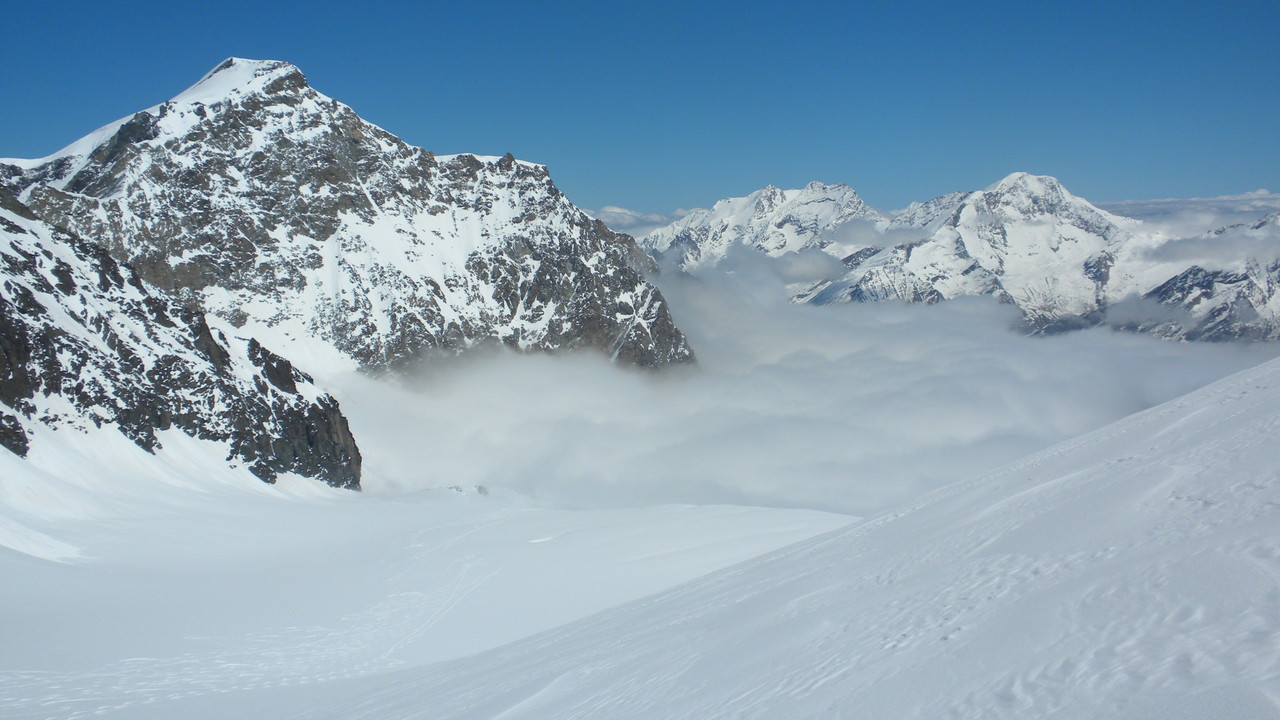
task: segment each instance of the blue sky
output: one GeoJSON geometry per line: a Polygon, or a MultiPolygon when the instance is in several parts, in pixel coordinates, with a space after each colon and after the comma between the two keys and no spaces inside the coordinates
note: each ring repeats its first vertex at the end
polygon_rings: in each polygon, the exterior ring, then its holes
{"type": "Polygon", "coordinates": [[[299,65],[315,87],[408,141],[438,152],[506,153],[549,165],[558,184],[581,207],[621,206],[656,213],[711,203],[771,183],[789,188],[814,180],[852,184],[870,203],[889,210],[950,191],[982,188],[1016,169],[1058,176],[1073,192],[1093,200],[1219,195],[1280,186],[1280,61],[1275,45],[1280,18],[1276,3],[839,3],[555,2],[389,3],[226,3],[13,3],[7,10],[0,79],[0,156],[34,157],[48,154],[100,125],[176,95],[226,56],[285,59],[299,65]]]}

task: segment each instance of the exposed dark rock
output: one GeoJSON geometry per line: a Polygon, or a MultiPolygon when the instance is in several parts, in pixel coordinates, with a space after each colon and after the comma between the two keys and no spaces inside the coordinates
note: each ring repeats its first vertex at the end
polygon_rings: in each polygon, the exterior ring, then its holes
{"type": "MultiPolygon", "coordinates": [[[[432,352],[460,350],[494,340],[524,351],[594,348],[627,362],[653,366],[692,361],[693,355],[660,294],[644,277],[656,267],[629,236],[615,233],[571,204],[553,184],[545,168],[514,159],[462,155],[441,159],[361,120],[351,109],[310,89],[300,71],[287,63],[231,59],[214,70],[221,96],[209,97],[202,84],[157,108],[134,115],[84,156],[58,157],[36,168],[7,170],[9,181],[44,220],[94,240],[187,308],[210,311],[237,326],[305,328],[305,335],[326,340],[367,369],[389,368],[432,352]]],[[[272,347],[287,352],[289,339],[272,338],[272,347]]]]}
{"type": "Polygon", "coordinates": [[[11,196],[0,190],[0,381],[0,445],[19,455],[27,454],[31,427],[40,424],[62,427],[113,426],[141,447],[154,452],[160,445],[159,433],[174,427],[194,437],[226,443],[231,463],[244,463],[256,476],[270,482],[283,472],[316,478],[338,487],[359,488],[361,457],[347,424],[334,399],[310,387],[310,379],[251,339],[226,338],[209,326],[203,313],[182,308],[140,281],[133,269],[116,261],[102,248],[38,221],[11,196]]]}

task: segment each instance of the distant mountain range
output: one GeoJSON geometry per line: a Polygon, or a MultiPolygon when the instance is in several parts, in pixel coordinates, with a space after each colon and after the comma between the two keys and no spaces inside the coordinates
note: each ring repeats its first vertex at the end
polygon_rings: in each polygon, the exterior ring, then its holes
{"type": "Polygon", "coordinates": [[[1052,177],[1015,173],[982,191],[954,193],[910,206],[893,217],[868,206],[847,186],[812,183],[800,190],[783,190],[770,186],[743,198],[726,199],[643,236],[640,244],[660,260],[686,270],[706,269],[724,260],[734,247],[746,247],[775,258],[794,252],[819,250],[841,260],[842,272],[793,288],[795,301],[820,304],[893,300],[927,304],[962,296],[989,295],[1019,307],[1030,330],[1042,332],[1105,324],[1175,339],[1280,339],[1280,226],[1277,213],[1214,230],[1191,240],[1171,237],[1138,221],[1109,213],[1072,194],[1052,177]],[[1254,239],[1252,253],[1216,252],[1212,242],[1221,238],[1254,239]],[[1193,258],[1179,249],[1193,246],[1206,250],[1193,258]]]}

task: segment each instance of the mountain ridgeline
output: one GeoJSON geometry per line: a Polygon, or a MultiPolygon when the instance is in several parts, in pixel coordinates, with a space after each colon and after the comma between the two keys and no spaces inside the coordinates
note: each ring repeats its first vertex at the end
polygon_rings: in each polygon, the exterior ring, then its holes
{"type": "Polygon", "coordinates": [[[525,351],[596,349],[627,363],[654,367],[694,359],[661,294],[644,277],[654,266],[629,236],[615,233],[571,204],[552,182],[545,167],[507,157],[435,156],[361,119],[350,108],[311,89],[300,70],[287,62],[232,59],[172,100],[113,123],[49,157],[31,161],[0,161],[0,176],[32,210],[51,223],[103,245],[118,260],[134,265],[141,277],[191,308],[206,309],[281,351],[319,339],[352,364],[367,369],[392,369],[434,352],[451,352],[492,341],[525,351]]]}
{"type": "Polygon", "coordinates": [[[314,371],[396,371],[427,357],[493,343],[521,351],[595,350],[623,363],[652,367],[693,362],[694,356],[660,292],[645,279],[657,267],[629,236],[613,232],[571,204],[552,182],[545,167],[510,157],[440,156],[407,144],[311,88],[298,68],[284,62],[231,58],[175,98],[103,127],[47,158],[0,160],[0,446],[25,457],[43,430],[113,426],[137,445],[155,452],[169,428],[226,445],[228,461],[268,481],[289,472],[351,489],[360,487],[361,453],[336,402],[293,363],[303,357],[314,371]]]}
{"type": "Polygon", "coordinates": [[[816,249],[840,259],[842,272],[792,286],[795,301],[822,304],[892,300],[930,304],[957,297],[988,295],[1019,307],[1030,331],[1050,332],[1104,324],[1173,339],[1203,340],[1280,339],[1280,252],[1247,255],[1213,251],[1213,242],[1222,236],[1280,240],[1280,224],[1274,213],[1253,223],[1223,228],[1187,244],[1145,226],[1140,221],[1111,214],[1070,193],[1055,178],[1015,173],[982,191],[954,193],[910,206],[893,217],[868,206],[848,186],[813,183],[800,190],[783,190],[770,186],[748,196],[721,200],[710,210],[697,211],[640,239],[641,245],[661,261],[689,271],[713,266],[725,259],[735,247],[747,247],[771,257],[816,249]],[[1193,259],[1179,248],[1200,243],[1211,250],[1193,259]]]}

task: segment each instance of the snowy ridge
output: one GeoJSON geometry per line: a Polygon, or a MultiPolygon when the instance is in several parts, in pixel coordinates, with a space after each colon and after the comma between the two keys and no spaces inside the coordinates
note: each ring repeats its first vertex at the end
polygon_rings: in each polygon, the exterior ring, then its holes
{"type": "Polygon", "coordinates": [[[1251,221],[1214,229],[1197,238],[1172,242],[1152,249],[1151,259],[1178,270],[1177,274],[1145,293],[1145,297],[1177,309],[1193,320],[1156,318],[1132,320],[1141,330],[1172,338],[1193,340],[1206,339],[1280,339],[1280,210],[1251,221]]]}
{"type": "Polygon", "coordinates": [[[147,452],[161,448],[160,433],[173,428],[195,438],[221,444],[224,461],[249,468],[259,478],[271,481],[284,472],[315,478],[343,487],[359,488],[361,457],[335,399],[313,387],[311,379],[252,339],[211,329],[202,313],[180,307],[140,280],[132,268],[114,261],[103,249],[45,224],[20,203],[0,190],[0,349],[4,373],[0,388],[0,445],[22,457],[29,453],[33,436],[50,427],[75,435],[110,425],[147,452]]]}
{"type": "Polygon", "coordinates": [[[913,204],[891,219],[870,218],[879,234],[841,232],[847,218],[817,215],[807,239],[761,240],[771,233],[782,237],[770,199],[783,191],[767,188],[746,198],[729,199],[647,236],[640,242],[658,257],[671,259],[687,270],[715,265],[735,243],[753,247],[772,257],[816,247],[840,259],[846,268],[840,276],[823,278],[798,290],[794,300],[819,304],[894,300],[925,304],[963,296],[991,295],[1020,308],[1031,331],[1056,331],[1105,323],[1174,339],[1280,339],[1280,221],[1275,213],[1205,234],[1255,241],[1247,255],[1205,246],[1210,266],[1178,259],[1184,240],[1134,219],[1114,215],[1070,193],[1057,179],[1018,171],[980,191],[953,193],[913,204]]]}
{"type": "Polygon", "coordinates": [[[1112,300],[1127,296],[1135,290],[1131,276],[1110,272],[1117,258],[1134,240],[1123,221],[1070,194],[1055,178],[1016,172],[985,189],[974,193],[946,195],[922,206],[914,206],[890,224],[894,230],[919,229],[921,240],[847,257],[849,270],[844,277],[819,284],[801,295],[804,300],[820,303],[889,299],[929,302],[969,295],[995,295],[1021,307],[1033,327],[1042,328],[1096,314],[1112,300]]]}
{"type": "Polygon", "coordinates": [[[732,245],[739,244],[755,248],[771,256],[813,248],[826,249],[834,243],[827,235],[832,231],[852,221],[859,220],[881,227],[889,221],[882,213],[865,204],[853,189],[845,185],[813,182],[801,189],[783,190],[773,186],[768,186],[745,197],[723,199],[708,210],[695,210],[669,226],[653,231],[640,240],[641,245],[659,258],[666,259],[686,268],[713,265],[724,258],[732,245]]]}
{"type": "Polygon", "coordinates": [[[492,341],[527,350],[594,348],[642,366],[686,362],[693,357],[658,291],[643,278],[652,265],[629,237],[613,233],[578,209],[553,185],[545,167],[507,157],[433,156],[360,119],[350,108],[313,90],[297,67],[283,62],[231,58],[174,99],[109,125],[47,159],[0,164],[0,178],[45,219],[104,245],[119,259],[134,264],[143,277],[189,306],[204,308],[289,355],[296,348],[311,356],[316,338],[335,348],[328,362],[380,369],[410,362],[422,355],[492,341]]]}
{"type": "Polygon", "coordinates": [[[891,513],[490,653],[358,683],[323,689],[304,715],[317,718],[706,718],[711,717],[1280,718],[1280,491],[1274,464],[1274,435],[1280,424],[1280,360],[1237,375],[973,481],[954,485],[891,513]]]}

